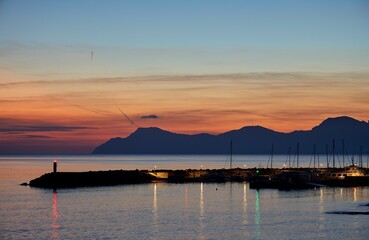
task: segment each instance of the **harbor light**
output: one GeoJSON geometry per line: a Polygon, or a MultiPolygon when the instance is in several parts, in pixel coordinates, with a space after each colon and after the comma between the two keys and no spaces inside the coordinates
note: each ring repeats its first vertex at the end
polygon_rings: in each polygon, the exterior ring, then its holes
{"type": "Polygon", "coordinates": [[[56,173],[57,171],[57,160],[54,160],[53,163],[53,172],[56,173]]]}

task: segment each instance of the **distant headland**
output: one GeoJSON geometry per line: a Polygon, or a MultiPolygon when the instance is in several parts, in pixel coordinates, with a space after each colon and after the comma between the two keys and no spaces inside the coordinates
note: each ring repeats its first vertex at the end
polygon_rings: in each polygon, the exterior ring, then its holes
{"type": "Polygon", "coordinates": [[[273,154],[286,154],[288,153],[313,154],[315,144],[315,152],[322,154],[367,154],[369,151],[369,122],[361,121],[345,116],[340,117],[326,119],[320,124],[307,131],[295,131],[288,133],[283,133],[275,131],[259,126],[248,126],[216,135],[209,134],[205,133],[192,135],[180,134],[167,131],[155,127],[145,128],[139,128],[126,138],[113,138],[96,148],[92,154],[203,154],[229,154],[229,142],[233,141],[233,154],[271,154],[273,144],[273,154]]]}

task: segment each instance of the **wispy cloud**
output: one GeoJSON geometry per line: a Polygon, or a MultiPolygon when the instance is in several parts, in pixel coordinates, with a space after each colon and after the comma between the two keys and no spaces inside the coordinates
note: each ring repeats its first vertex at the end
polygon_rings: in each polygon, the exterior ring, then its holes
{"type": "Polygon", "coordinates": [[[154,115],[146,115],[139,117],[142,119],[158,119],[159,117],[159,116],[152,114],[154,115]]]}
{"type": "Polygon", "coordinates": [[[12,82],[5,82],[0,84],[0,86],[36,85],[34,86],[45,85],[58,85],[101,84],[107,85],[105,84],[135,83],[133,84],[142,83],[181,83],[185,85],[189,83],[207,83],[212,84],[221,82],[229,84],[236,83],[242,83],[246,84],[255,83],[259,83],[262,87],[263,85],[274,86],[278,85],[282,87],[286,84],[297,84],[300,86],[312,86],[316,83],[320,83],[324,82],[335,83],[351,80],[362,81],[368,81],[369,76],[369,72],[357,72],[335,73],[323,73],[301,72],[257,72],[253,73],[223,74],[190,75],[155,75],[147,76],[125,77],[114,77],[92,78],[65,79],[53,80],[36,80],[12,82]],[[310,80],[314,82],[304,82],[304,80],[310,80]]]}
{"type": "Polygon", "coordinates": [[[41,135],[23,135],[20,137],[24,138],[29,139],[52,139],[53,137],[41,135]]]}
{"type": "Polygon", "coordinates": [[[73,131],[82,130],[96,129],[95,127],[85,126],[81,126],[61,124],[55,124],[48,122],[45,120],[22,119],[19,118],[0,118],[0,129],[0,133],[11,134],[21,134],[31,132],[69,132],[73,131]]]}
{"type": "Polygon", "coordinates": [[[95,129],[91,127],[72,126],[68,126],[48,125],[29,125],[27,126],[13,126],[4,128],[0,128],[0,132],[7,133],[16,133],[35,132],[61,132],[78,130],[95,129]]]}

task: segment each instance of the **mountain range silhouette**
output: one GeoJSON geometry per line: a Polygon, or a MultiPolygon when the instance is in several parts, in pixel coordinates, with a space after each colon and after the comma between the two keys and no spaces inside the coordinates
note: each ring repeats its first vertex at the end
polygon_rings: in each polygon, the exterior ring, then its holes
{"type": "Polygon", "coordinates": [[[369,122],[360,121],[350,117],[342,116],[343,117],[329,118],[325,120],[320,124],[307,131],[295,131],[288,133],[283,133],[275,131],[259,126],[248,126],[216,135],[212,135],[206,133],[190,135],[174,133],[154,127],[144,128],[139,128],[126,138],[113,138],[96,148],[92,154],[203,154],[228,154],[230,150],[230,141],[233,141],[233,154],[270,154],[273,144],[274,154],[294,153],[298,151],[302,154],[313,154],[314,144],[316,145],[316,153],[325,154],[327,150],[331,155],[334,149],[335,154],[361,154],[359,153],[367,154],[369,150],[369,122]],[[297,151],[297,144],[299,144],[299,148],[297,151]]]}

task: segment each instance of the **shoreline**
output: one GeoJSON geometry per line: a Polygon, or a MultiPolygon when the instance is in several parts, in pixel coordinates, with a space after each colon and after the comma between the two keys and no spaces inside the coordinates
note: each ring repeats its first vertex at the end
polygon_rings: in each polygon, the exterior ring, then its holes
{"type": "Polygon", "coordinates": [[[334,187],[346,187],[369,186],[369,169],[365,168],[362,169],[365,175],[361,176],[349,176],[333,178],[327,178],[327,174],[342,172],[344,168],[259,168],[233,168],[231,169],[202,169],[168,170],[164,169],[158,170],[116,170],[100,171],[78,172],[54,172],[48,173],[21,185],[29,185],[30,187],[49,188],[70,188],[96,186],[108,186],[130,184],[151,183],[156,181],[171,183],[204,182],[250,182],[250,188],[260,189],[263,188],[288,189],[301,189],[321,187],[325,186],[334,187]]]}

